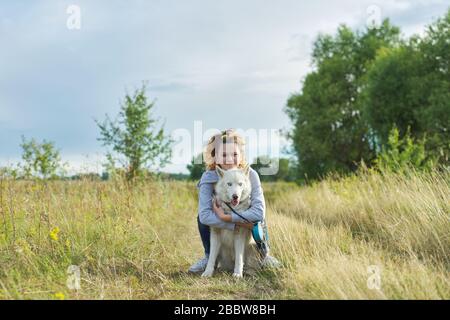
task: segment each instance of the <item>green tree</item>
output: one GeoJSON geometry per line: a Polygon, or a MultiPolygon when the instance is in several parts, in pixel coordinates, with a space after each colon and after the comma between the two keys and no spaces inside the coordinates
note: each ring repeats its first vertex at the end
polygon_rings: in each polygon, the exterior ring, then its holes
{"type": "Polygon", "coordinates": [[[23,172],[23,176],[26,178],[34,177],[43,179],[56,178],[58,169],[62,169],[62,166],[59,151],[55,147],[54,143],[44,140],[41,142],[36,141],[34,138],[27,141],[23,135],[21,147],[22,149],[22,158],[24,162],[21,166],[23,172]]]}
{"type": "Polygon", "coordinates": [[[364,107],[364,115],[368,124],[372,130],[373,138],[376,140],[378,148],[387,143],[391,128],[395,125],[403,137],[408,127],[412,128],[412,134],[415,136],[420,130],[414,114],[414,112],[424,101],[423,97],[418,97],[414,94],[411,94],[417,80],[418,64],[418,54],[411,50],[406,46],[402,46],[397,48],[381,48],[378,52],[376,58],[366,76],[366,84],[361,95],[364,107]]]}
{"type": "Polygon", "coordinates": [[[369,68],[365,81],[366,83],[361,94],[364,107],[364,114],[376,140],[379,148],[388,142],[390,130],[393,126],[397,127],[401,136],[405,135],[408,129],[414,138],[421,139],[426,135],[426,152],[438,157],[440,162],[449,165],[450,147],[450,79],[449,67],[450,55],[450,9],[445,16],[428,26],[425,35],[421,37],[415,36],[396,48],[383,48],[377,52],[376,58],[369,68]]]}
{"type": "Polygon", "coordinates": [[[330,171],[347,172],[355,171],[361,159],[370,163],[375,156],[369,128],[361,116],[361,104],[358,98],[363,85],[363,77],[380,47],[392,47],[399,42],[399,29],[391,25],[386,19],[378,29],[367,29],[363,32],[354,32],[344,25],[339,27],[337,34],[333,37],[329,35],[320,35],[315,42],[312,57],[314,70],[305,77],[300,93],[292,95],[289,99],[285,110],[293,123],[294,127],[289,136],[293,143],[298,160],[298,176],[311,179],[320,178],[330,171]]]}
{"type": "Polygon", "coordinates": [[[197,156],[192,158],[191,163],[187,165],[187,168],[189,172],[189,176],[191,180],[199,180],[204,172],[205,172],[205,165],[203,161],[201,160],[203,159],[202,154],[197,155],[197,156]]]}
{"type": "Polygon", "coordinates": [[[427,150],[439,158],[440,163],[450,166],[450,39],[450,8],[445,15],[427,27],[426,33],[424,39],[418,43],[422,53],[423,65],[425,69],[422,76],[423,94],[428,98],[427,103],[423,105],[417,112],[417,118],[421,127],[424,128],[427,136],[427,150]]]}
{"type": "Polygon", "coordinates": [[[121,106],[121,110],[116,120],[112,121],[107,114],[103,123],[96,121],[99,128],[101,136],[98,140],[103,142],[103,145],[111,148],[107,155],[110,163],[120,162],[128,180],[132,180],[135,178],[144,174],[146,168],[153,165],[165,166],[170,161],[172,139],[164,134],[164,124],[158,130],[157,121],[152,116],[151,112],[154,106],[154,102],[149,102],[146,96],[146,88],[144,83],[141,88],[136,90],[133,95],[126,94],[125,99],[121,106]]]}

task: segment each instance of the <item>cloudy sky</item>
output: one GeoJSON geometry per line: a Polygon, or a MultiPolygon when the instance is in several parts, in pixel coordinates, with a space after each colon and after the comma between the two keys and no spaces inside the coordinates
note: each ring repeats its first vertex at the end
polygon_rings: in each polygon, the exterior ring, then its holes
{"type": "MultiPolygon", "coordinates": [[[[201,121],[201,133],[213,128],[222,129],[232,127],[247,130],[289,129],[290,123],[283,111],[288,95],[299,90],[302,79],[310,69],[309,55],[312,42],[319,32],[334,33],[339,24],[344,23],[353,28],[363,28],[371,17],[390,17],[392,22],[400,27],[405,35],[422,32],[425,26],[446,12],[450,1],[395,1],[391,0],[367,1],[304,1],[300,0],[260,1],[155,0],[143,1],[94,0],[12,1],[0,0],[0,38],[2,43],[0,53],[0,165],[17,162],[20,158],[21,135],[54,141],[61,150],[63,160],[69,162],[74,171],[86,168],[98,168],[104,150],[96,139],[99,133],[93,119],[103,119],[105,114],[116,115],[125,92],[138,88],[144,79],[148,82],[148,97],[156,99],[155,116],[165,120],[165,127],[168,133],[181,129],[194,133],[194,121],[201,121]],[[72,5],[79,6],[81,21],[80,29],[69,29],[66,24],[71,15],[66,9],[72,5]]],[[[185,171],[185,165],[169,165],[165,171],[178,172],[185,171]]]]}

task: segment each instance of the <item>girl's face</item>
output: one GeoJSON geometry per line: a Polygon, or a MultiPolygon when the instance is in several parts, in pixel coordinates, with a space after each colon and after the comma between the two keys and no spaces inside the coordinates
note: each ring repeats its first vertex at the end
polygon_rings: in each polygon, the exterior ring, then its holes
{"type": "Polygon", "coordinates": [[[215,154],[215,160],[216,164],[219,164],[222,169],[226,170],[234,168],[238,166],[241,161],[241,154],[238,145],[235,143],[224,143],[219,145],[217,152],[215,154]]]}

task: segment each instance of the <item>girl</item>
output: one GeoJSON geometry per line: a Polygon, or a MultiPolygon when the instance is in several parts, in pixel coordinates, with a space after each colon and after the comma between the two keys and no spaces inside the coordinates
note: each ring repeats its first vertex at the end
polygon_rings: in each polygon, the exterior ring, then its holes
{"type": "MultiPolygon", "coordinates": [[[[223,228],[234,230],[239,227],[252,229],[253,224],[247,222],[236,214],[227,215],[219,205],[213,201],[213,195],[214,183],[218,181],[218,177],[216,171],[216,165],[225,170],[236,168],[243,168],[247,165],[244,154],[244,148],[245,142],[241,136],[233,129],[228,129],[217,135],[210,138],[203,154],[207,170],[203,175],[197,185],[199,192],[199,207],[197,220],[198,226],[205,253],[205,257],[201,259],[189,268],[189,272],[203,272],[206,267],[209,255],[210,247],[210,226],[218,228],[223,228]]],[[[250,179],[252,187],[251,198],[251,208],[239,214],[253,222],[262,221],[265,215],[265,202],[263,192],[258,174],[254,169],[250,168],[250,179]]],[[[265,253],[264,259],[262,261],[262,266],[274,267],[278,267],[280,264],[277,259],[265,253]]]]}

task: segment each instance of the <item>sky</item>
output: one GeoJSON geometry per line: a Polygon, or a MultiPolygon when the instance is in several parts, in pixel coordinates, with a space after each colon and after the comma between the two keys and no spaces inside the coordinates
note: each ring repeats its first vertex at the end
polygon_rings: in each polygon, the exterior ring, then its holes
{"type": "MultiPolygon", "coordinates": [[[[195,154],[214,129],[235,128],[258,133],[289,129],[291,125],[283,109],[289,96],[301,89],[301,81],[311,69],[310,58],[312,43],[319,33],[333,34],[342,22],[354,29],[363,29],[369,21],[390,17],[392,23],[400,27],[405,36],[423,32],[425,26],[444,14],[450,5],[450,1],[436,0],[405,1],[381,0],[308,1],[294,0],[268,1],[245,0],[212,1],[202,0],[179,1],[167,0],[94,0],[12,1],[0,0],[0,166],[17,163],[21,155],[21,137],[52,140],[60,150],[62,160],[68,163],[72,172],[91,170],[100,171],[106,150],[97,139],[100,133],[94,119],[103,120],[106,113],[114,117],[119,111],[121,101],[127,92],[132,92],[146,80],[148,97],[155,102],[154,115],[163,124],[167,134],[186,132],[192,135],[190,153],[195,154]],[[193,140],[200,140],[195,148],[193,140]],[[74,5],[79,11],[71,11],[74,5]]],[[[169,164],[164,170],[168,172],[187,172],[185,163],[169,164]]],[[[257,154],[272,142],[260,138],[254,147],[257,154]]],[[[280,136],[279,145],[288,147],[288,142],[280,136]]]]}

